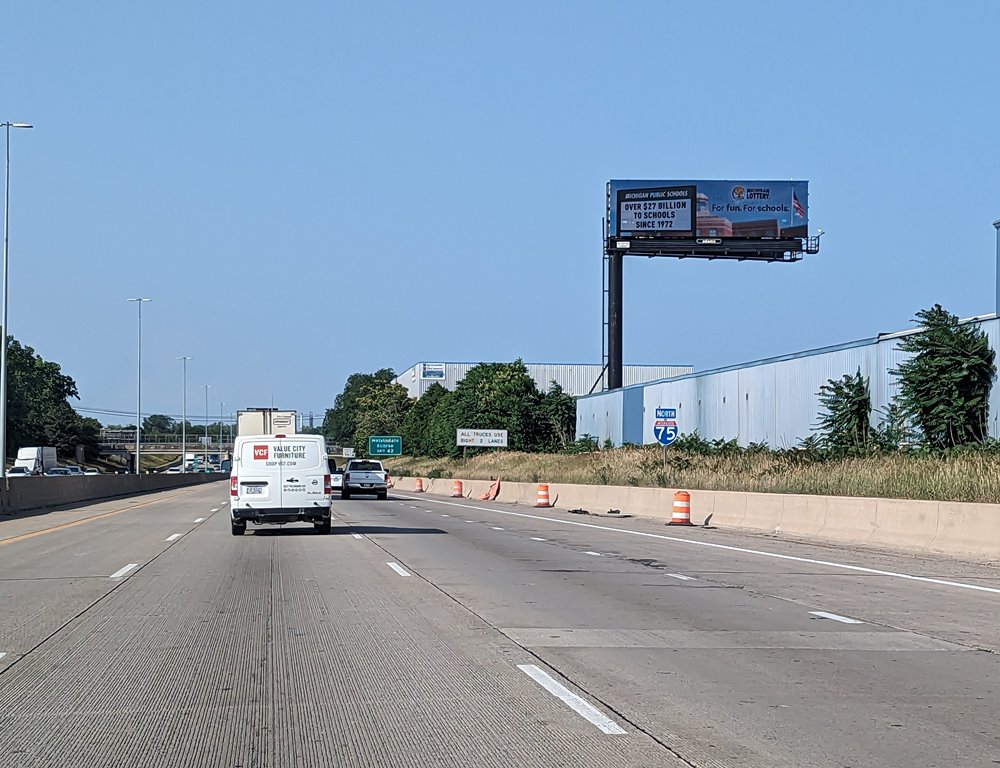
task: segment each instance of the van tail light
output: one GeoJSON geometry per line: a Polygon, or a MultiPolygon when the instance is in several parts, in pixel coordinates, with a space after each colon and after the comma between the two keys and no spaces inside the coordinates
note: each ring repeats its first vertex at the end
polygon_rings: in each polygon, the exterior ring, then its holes
{"type": "Polygon", "coordinates": [[[329,474],[324,475],[324,491],[323,491],[325,495],[332,495],[332,482],[330,473],[329,474]]]}
{"type": "Polygon", "coordinates": [[[230,492],[230,496],[234,497],[238,496],[238,479],[235,475],[231,477],[230,492]]]}

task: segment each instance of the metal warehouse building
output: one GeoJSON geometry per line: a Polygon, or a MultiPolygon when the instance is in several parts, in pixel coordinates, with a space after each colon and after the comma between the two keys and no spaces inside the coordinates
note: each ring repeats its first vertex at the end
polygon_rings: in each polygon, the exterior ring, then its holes
{"type": "MultiPolygon", "coordinates": [[[[527,371],[541,391],[546,391],[552,381],[559,383],[567,393],[576,396],[585,395],[592,391],[601,377],[603,365],[595,364],[525,363],[527,371]]],[[[419,362],[400,374],[394,381],[405,387],[411,397],[421,397],[432,384],[438,383],[451,391],[465,377],[469,370],[479,364],[467,362],[419,362]]],[[[665,365],[661,366],[625,366],[623,376],[625,384],[638,384],[692,373],[693,366],[665,365]]]]}
{"type": "MultiPolygon", "coordinates": [[[[614,443],[654,443],[653,422],[656,408],[676,408],[679,431],[686,434],[697,430],[705,439],[737,439],[742,446],[757,441],[776,448],[793,447],[812,434],[819,417],[819,389],[826,382],[860,370],[869,379],[874,418],[889,405],[898,388],[891,371],[906,357],[898,350],[899,339],[919,331],[915,329],[774,358],[709,371],[669,377],[662,380],[582,397],[577,400],[577,435],[589,434],[614,443]]],[[[961,322],[977,324],[986,334],[994,351],[1000,349],[1000,324],[995,313],[967,319],[961,322]]],[[[989,426],[991,436],[999,437],[1000,385],[995,383],[990,397],[989,426]]]]}

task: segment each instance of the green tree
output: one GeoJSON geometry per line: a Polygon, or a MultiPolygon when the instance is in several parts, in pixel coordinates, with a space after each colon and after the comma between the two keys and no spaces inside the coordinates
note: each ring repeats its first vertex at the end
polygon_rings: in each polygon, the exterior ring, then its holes
{"type": "Polygon", "coordinates": [[[961,325],[957,317],[937,305],[917,313],[916,320],[923,326],[920,332],[902,339],[898,348],[911,356],[890,373],[899,379],[900,389],[895,402],[904,418],[918,428],[925,444],[934,449],[944,449],[964,444],[985,442],[987,435],[989,393],[996,375],[995,352],[990,346],[986,334],[972,324],[961,325]]]}
{"type": "Polygon", "coordinates": [[[404,450],[408,455],[421,456],[431,456],[433,449],[433,442],[431,429],[435,412],[439,403],[448,396],[449,391],[438,382],[431,384],[421,397],[415,401],[407,414],[401,428],[404,450]]]}
{"type": "Polygon", "coordinates": [[[374,435],[400,435],[404,421],[412,404],[406,389],[401,384],[377,380],[364,388],[356,401],[356,429],[352,443],[359,454],[367,453],[368,437],[374,435]]]}
{"type": "Polygon", "coordinates": [[[144,434],[157,435],[164,435],[173,434],[175,428],[179,428],[179,423],[167,415],[157,414],[153,414],[143,419],[142,430],[144,434]]]}
{"type": "Polygon", "coordinates": [[[541,407],[542,397],[521,359],[511,363],[484,363],[473,367],[450,395],[441,399],[436,406],[431,429],[431,439],[435,454],[457,456],[462,452],[455,444],[456,429],[507,429],[510,449],[525,451],[551,450],[557,441],[552,425],[541,407]]]}
{"type": "Polygon", "coordinates": [[[335,445],[352,446],[357,428],[357,401],[367,387],[378,382],[389,384],[396,378],[392,369],[384,368],[372,374],[364,373],[355,373],[349,376],[342,392],[336,397],[333,408],[327,410],[323,421],[322,430],[328,441],[335,445]]]}
{"type": "Polygon", "coordinates": [[[552,381],[547,392],[544,396],[541,403],[541,411],[547,418],[554,434],[558,441],[560,448],[565,449],[574,443],[576,424],[576,399],[570,395],[557,382],[552,381]]]}
{"type": "Polygon", "coordinates": [[[873,432],[871,426],[872,407],[868,379],[862,375],[859,367],[855,375],[845,375],[839,380],[831,379],[821,387],[818,394],[821,408],[817,430],[821,433],[819,443],[821,447],[842,453],[858,452],[873,447],[873,432]]]}

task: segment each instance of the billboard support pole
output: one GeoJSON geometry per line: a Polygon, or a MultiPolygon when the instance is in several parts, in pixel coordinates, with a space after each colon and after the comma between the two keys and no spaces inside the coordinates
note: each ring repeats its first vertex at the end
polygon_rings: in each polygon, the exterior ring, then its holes
{"type": "Polygon", "coordinates": [[[621,388],[623,384],[623,365],[622,346],[623,338],[622,327],[623,271],[624,254],[620,251],[610,250],[608,265],[609,272],[608,281],[608,389],[613,390],[621,388]]]}
{"type": "Polygon", "coordinates": [[[996,300],[995,311],[998,317],[1000,317],[1000,218],[992,222],[997,231],[996,242],[997,253],[996,260],[996,300]]]}

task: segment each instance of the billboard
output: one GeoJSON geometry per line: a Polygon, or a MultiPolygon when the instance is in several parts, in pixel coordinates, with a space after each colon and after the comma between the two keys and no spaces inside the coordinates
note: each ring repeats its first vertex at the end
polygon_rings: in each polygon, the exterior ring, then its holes
{"type": "Polygon", "coordinates": [[[463,447],[508,447],[508,430],[492,430],[458,429],[456,439],[456,445],[463,447]]]}
{"type": "Polygon", "coordinates": [[[808,236],[808,181],[650,180],[610,180],[607,186],[608,236],[647,239],[740,239],[744,240],[804,238],[808,236]]]}

